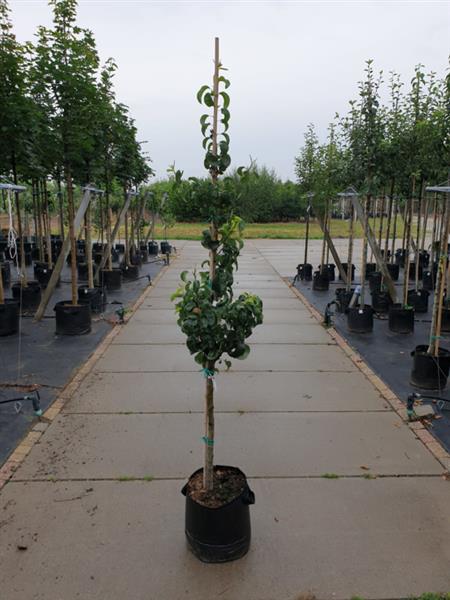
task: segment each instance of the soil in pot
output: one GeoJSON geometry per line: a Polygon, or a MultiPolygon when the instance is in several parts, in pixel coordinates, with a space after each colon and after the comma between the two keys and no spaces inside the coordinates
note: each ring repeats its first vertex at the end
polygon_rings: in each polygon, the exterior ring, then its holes
{"type": "Polygon", "coordinates": [[[106,287],[107,290],[111,291],[120,289],[122,284],[122,269],[118,268],[110,270],[101,270],[101,279],[102,287],[106,287]]]}
{"type": "Polygon", "coordinates": [[[389,307],[389,311],[388,324],[389,330],[395,333],[407,334],[414,332],[414,310],[412,307],[406,308],[401,304],[399,302],[398,304],[394,304],[389,307]]]}
{"type": "Polygon", "coordinates": [[[437,357],[427,353],[428,345],[418,345],[411,354],[413,358],[413,367],[410,380],[411,384],[422,389],[433,390],[442,390],[446,385],[450,367],[450,352],[444,348],[439,348],[439,352],[437,357]]]}
{"type": "Polygon", "coordinates": [[[370,305],[365,305],[364,308],[360,307],[353,307],[347,309],[347,323],[349,331],[356,333],[369,333],[373,331],[373,309],[370,305]]]}
{"type": "Polygon", "coordinates": [[[316,291],[327,291],[329,288],[329,281],[328,272],[326,269],[323,274],[319,271],[314,272],[312,288],[316,291]]]}
{"type": "Polygon", "coordinates": [[[337,310],[342,313],[344,313],[348,307],[354,292],[354,289],[348,290],[345,288],[337,288],[335,291],[336,300],[337,304],[337,310]]]}
{"type": "Polygon", "coordinates": [[[203,469],[197,470],[189,479],[188,483],[183,487],[182,492],[186,498],[185,521],[185,531],[188,542],[194,554],[202,561],[211,563],[231,561],[242,557],[247,553],[250,543],[251,534],[249,505],[254,504],[254,495],[248,485],[245,475],[237,468],[219,465],[214,467],[214,488],[212,492],[203,492],[203,469]]]}
{"type": "Polygon", "coordinates": [[[376,313],[387,313],[391,304],[392,304],[392,300],[388,292],[380,290],[375,290],[377,291],[372,292],[372,307],[376,313]]]}
{"type": "Polygon", "coordinates": [[[408,305],[412,306],[416,313],[426,313],[428,310],[428,300],[430,295],[428,290],[420,289],[422,290],[409,290],[407,296],[408,305]]]}
{"type": "Polygon", "coordinates": [[[37,308],[41,300],[41,287],[38,281],[29,281],[26,287],[22,287],[20,283],[16,283],[12,285],[12,293],[15,300],[19,302],[21,311],[33,310],[33,309],[37,308]]]}
{"type": "Polygon", "coordinates": [[[98,287],[90,288],[87,286],[79,286],[78,291],[78,300],[80,304],[90,304],[91,309],[92,313],[100,313],[104,311],[106,305],[107,299],[106,292],[104,288],[98,287]]]}
{"type": "Polygon", "coordinates": [[[369,281],[369,286],[371,293],[381,290],[382,274],[381,272],[375,271],[370,274],[370,275],[368,279],[369,281]]]}
{"type": "Polygon", "coordinates": [[[19,304],[16,300],[10,299],[5,299],[5,303],[0,305],[0,336],[5,336],[12,335],[18,332],[19,328],[19,304]]]}
{"type": "Polygon", "coordinates": [[[90,304],[82,304],[75,306],[71,304],[69,300],[57,302],[54,308],[56,320],[56,335],[81,335],[89,333],[91,330],[91,309],[90,304]]]}

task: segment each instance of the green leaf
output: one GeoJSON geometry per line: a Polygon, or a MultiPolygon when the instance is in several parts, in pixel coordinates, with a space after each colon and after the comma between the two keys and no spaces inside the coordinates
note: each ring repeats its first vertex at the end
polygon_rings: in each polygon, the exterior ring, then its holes
{"type": "Polygon", "coordinates": [[[223,76],[220,76],[218,80],[220,82],[224,83],[225,89],[228,89],[230,86],[230,81],[223,76]]]}
{"type": "Polygon", "coordinates": [[[200,124],[203,125],[209,120],[210,116],[211,115],[205,114],[203,114],[200,118],[200,124]]]}
{"type": "Polygon", "coordinates": [[[220,95],[222,96],[223,100],[223,109],[227,109],[230,103],[230,99],[229,95],[225,92],[221,92],[220,95]]]}
{"type": "Polygon", "coordinates": [[[203,102],[206,106],[211,107],[215,106],[214,105],[214,100],[212,94],[208,92],[208,93],[205,94],[203,98],[203,102]]]}
{"type": "Polygon", "coordinates": [[[206,90],[210,90],[210,87],[207,85],[203,85],[199,90],[197,93],[197,99],[199,103],[202,103],[203,96],[206,91],[206,90]]]}

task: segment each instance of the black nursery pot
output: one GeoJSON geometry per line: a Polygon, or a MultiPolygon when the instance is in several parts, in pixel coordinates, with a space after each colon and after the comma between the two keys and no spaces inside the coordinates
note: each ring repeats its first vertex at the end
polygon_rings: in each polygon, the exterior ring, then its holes
{"type": "Polygon", "coordinates": [[[134,280],[138,278],[139,276],[139,267],[136,265],[130,265],[122,264],[121,266],[122,274],[124,278],[130,280],[134,280]]]}
{"type": "Polygon", "coordinates": [[[354,293],[354,289],[349,290],[348,292],[346,288],[336,288],[335,293],[337,303],[337,307],[338,311],[342,313],[346,311],[354,293]]]}
{"type": "Polygon", "coordinates": [[[392,303],[392,299],[387,291],[375,290],[377,291],[372,292],[372,307],[375,312],[380,313],[387,313],[392,303]]]}
{"type": "MultiPolygon", "coordinates": [[[[352,264],[351,269],[351,281],[353,281],[355,277],[355,269],[356,269],[354,264],[352,264]]],[[[348,264],[347,262],[343,262],[344,263],[341,263],[344,271],[347,275],[348,271],[348,264]]],[[[340,273],[339,274],[339,280],[342,280],[340,273]]]]}
{"type": "Polygon", "coordinates": [[[313,269],[312,265],[308,263],[303,263],[305,264],[299,264],[297,267],[297,273],[298,277],[297,278],[303,281],[311,281],[312,279],[312,275],[313,269]]]}
{"type": "Polygon", "coordinates": [[[439,348],[438,356],[436,357],[427,353],[428,345],[418,345],[411,354],[413,358],[413,367],[410,380],[411,384],[417,387],[428,390],[440,390],[444,388],[447,382],[450,366],[450,352],[444,348],[439,348]]]}
{"type": "Polygon", "coordinates": [[[5,299],[5,303],[0,305],[0,336],[6,336],[16,334],[19,328],[19,304],[16,300],[10,299],[5,299]]]}
{"type": "Polygon", "coordinates": [[[450,332],[450,308],[446,307],[443,307],[442,311],[441,324],[441,330],[444,332],[450,332]]]}
{"type": "Polygon", "coordinates": [[[73,306],[70,300],[66,300],[57,303],[54,308],[56,320],[56,335],[81,335],[89,333],[91,330],[91,309],[90,304],[81,304],[77,306],[73,306]]]}
{"type": "Polygon", "coordinates": [[[171,253],[171,247],[170,243],[166,241],[162,241],[160,244],[161,252],[161,254],[164,254],[171,253]]]}
{"type": "Polygon", "coordinates": [[[349,331],[356,333],[369,333],[373,331],[373,309],[371,306],[365,305],[364,308],[358,307],[347,308],[347,323],[349,331]]]}
{"type": "Polygon", "coordinates": [[[331,263],[326,265],[325,266],[328,271],[329,281],[335,281],[335,264],[331,263]]]}
{"type": "Polygon", "coordinates": [[[88,279],[88,267],[87,263],[81,262],[82,263],[78,263],[77,268],[78,278],[83,281],[88,279]]]}
{"type": "Polygon", "coordinates": [[[375,292],[376,291],[380,291],[381,287],[382,276],[382,272],[375,271],[370,274],[370,275],[368,279],[369,281],[369,286],[371,293],[375,292]]]}
{"type": "Polygon", "coordinates": [[[395,252],[395,264],[399,265],[399,267],[404,268],[405,265],[406,251],[401,249],[397,249],[395,252]]]}
{"type": "Polygon", "coordinates": [[[111,250],[111,254],[112,262],[115,263],[119,262],[119,254],[117,250],[113,248],[111,250]]]}
{"type": "Polygon", "coordinates": [[[149,256],[147,248],[144,246],[145,247],[141,247],[140,252],[142,263],[147,263],[149,258],[149,256]]]}
{"type": "Polygon", "coordinates": [[[106,287],[107,290],[111,291],[120,289],[122,284],[122,270],[119,268],[115,268],[110,271],[108,270],[101,270],[101,279],[102,287],[106,287]]]}
{"type": "Polygon", "coordinates": [[[377,267],[376,263],[366,263],[365,279],[368,280],[370,279],[370,275],[375,272],[377,267]]]}
{"type": "Polygon", "coordinates": [[[398,281],[399,277],[400,267],[398,264],[389,263],[385,265],[393,281],[398,281]]]}
{"type": "Polygon", "coordinates": [[[93,256],[93,260],[96,265],[99,265],[102,261],[103,257],[103,253],[101,251],[99,252],[95,252],[95,254],[93,256]]]}
{"type": "MultiPolygon", "coordinates": [[[[409,266],[409,279],[411,280],[415,278],[416,268],[416,264],[415,262],[411,262],[409,266]]],[[[419,279],[422,279],[423,275],[423,268],[419,261],[419,265],[418,274],[419,279]]]]}
{"type": "MultiPolygon", "coordinates": [[[[32,253],[31,251],[29,252],[25,252],[24,256],[25,258],[25,265],[27,266],[31,266],[33,258],[32,257],[32,253]]],[[[22,257],[20,251],[18,254],[18,261],[20,265],[22,262],[22,257]]]]}
{"type": "Polygon", "coordinates": [[[421,289],[417,291],[415,290],[408,290],[407,300],[409,305],[413,306],[416,313],[426,313],[428,310],[428,300],[430,295],[428,290],[421,289]]]}
{"type": "Polygon", "coordinates": [[[389,311],[388,324],[389,330],[395,333],[407,334],[414,332],[414,309],[410,308],[403,308],[402,304],[394,304],[389,307],[389,311]]]}
{"type": "Polygon", "coordinates": [[[327,291],[329,288],[329,277],[328,272],[326,269],[323,274],[319,271],[314,272],[312,288],[316,291],[327,291]]]}
{"type": "Polygon", "coordinates": [[[115,246],[116,251],[123,254],[125,251],[125,244],[120,243],[116,243],[115,246]]]}
{"type": "Polygon", "coordinates": [[[30,310],[37,308],[41,300],[41,287],[38,281],[28,281],[27,287],[21,287],[20,283],[13,284],[11,288],[14,299],[19,302],[21,311],[30,310]]]}
{"type": "Polygon", "coordinates": [[[424,268],[428,268],[429,265],[430,255],[427,251],[423,250],[422,249],[419,253],[419,265],[423,267],[424,268]]]}
{"type": "Polygon", "coordinates": [[[142,258],[141,254],[139,252],[135,251],[135,252],[130,253],[130,261],[132,265],[137,266],[141,266],[143,261],[142,258]]]}
{"type": "MultiPolygon", "coordinates": [[[[244,489],[240,495],[230,502],[217,508],[206,507],[195,502],[187,493],[187,483],[180,492],[186,497],[185,514],[185,532],[188,543],[195,556],[205,563],[218,563],[231,561],[243,557],[248,551],[250,545],[251,535],[250,513],[249,506],[255,503],[255,496],[246,482],[244,489]]],[[[230,467],[216,466],[215,469],[232,469],[237,472],[242,473],[239,469],[230,467]]],[[[199,469],[191,477],[203,470],[199,469]]]]}
{"type": "Polygon", "coordinates": [[[0,263],[1,273],[3,284],[5,286],[9,286],[11,279],[11,274],[10,263],[8,262],[2,262],[4,263],[0,263]]]}
{"type": "Polygon", "coordinates": [[[154,241],[150,241],[149,243],[148,241],[148,249],[149,255],[155,256],[153,255],[158,255],[158,243],[154,241]]]}
{"type": "MultiPolygon", "coordinates": [[[[38,266],[40,267],[35,266],[34,273],[35,271],[35,276],[37,280],[44,290],[47,286],[53,273],[53,269],[50,269],[46,266],[38,266]]],[[[58,287],[60,284],[60,278],[58,278],[57,285],[58,287]]]]}
{"type": "Polygon", "coordinates": [[[89,304],[91,308],[91,313],[100,313],[104,311],[106,304],[107,300],[106,291],[102,288],[98,287],[90,288],[87,286],[78,286],[78,301],[82,304],[89,304]]]}

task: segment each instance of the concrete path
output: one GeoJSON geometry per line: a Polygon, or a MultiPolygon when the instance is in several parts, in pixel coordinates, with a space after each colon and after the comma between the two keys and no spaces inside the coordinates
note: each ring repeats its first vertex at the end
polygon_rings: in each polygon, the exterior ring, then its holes
{"type": "Polygon", "coordinates": [[[93,369],[0,494],[0,600],[295,600],[310,592],[320,598],[349,599],[356,595],[369,599],[408,598],[429,591],[450,590],[450,483],[442,477],[443,468],[395,413],[280,278],[299,262],[289,247],[277,242],[247,242],[237,278],[238,287],[260,294],[265,304],[265,322],[253,336],[251,357],[218,376],[216,462],[241,466],[257,496],[252,512],[253,541],[249,554],[238,562],[222,565],[203,565],[186,548],[184,538],[184,500],[180,493],[185,477],[202,464],[203,380],[177,329],[169,295],[177,285],[179,272],[200,263],[205,255],[198,243],[186,242],[179,258],[172,264],[93,369]]]}

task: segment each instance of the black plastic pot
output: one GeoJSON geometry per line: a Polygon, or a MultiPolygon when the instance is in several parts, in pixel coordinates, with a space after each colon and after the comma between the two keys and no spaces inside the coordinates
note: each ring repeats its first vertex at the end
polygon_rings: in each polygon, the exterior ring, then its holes
{"type": "Polygon", "coordinates": [[[116,243],[115,246],[116,251],[122,254],[125,253],[125,244],[120,243],[116,243]]]}
{"type": "Polygon", "coordinates": [[[113,263],[115,263],[119,262],[119,254],[117,250],[113,248],[111,250],[111,258],[113,263]]]}
{"type": "MultiPolygon", "coordinates": [[[[411,262],[409,268],[409,279],[414,281],[416,269],[416,264],[415,262],[411,262]]],[[[419,270],[418,275],[419,279],[422,279],[423,274],[423,270],[422,266],[419,261],[419,270]]]]}
{"type": "Polygon", "coordinates": [[[446,385],[450,367],[450,352],[444,348],[439,348],[439,352],[437,357],[431,355],[427,353],[428,345],[418,345],[411,354],[413,358],[413,367],[410,380],[411,384],[422,389],[433,390],[442,390],[446,385]]]}
{"type": "Polygon", "coordinates": [[[139,267],[136,265],[130,265],[122,264],[120,268],[121,268],[124,279],[133,280],[137,279],[139,276],[139,267]]]}
{"type": "Polygon", "coordinates": [[[392,304],[392,300],[388,292],[380,290],[375,290],[377,291],[372,292],[372,306],[373,310],[377,313],[388,313],[389,308],[392,304]]]}
{"type": "Polygon", "coordinates": [[[353,295],[354,289],[349,290],[348,292],[346,288],[337,288],[335,291],[336,300],[337,304],[337,310],[342,313],[346,311],[353,295]]]}
{"type": "Polygon", "coordinates": [[[111,291],[120,289],[122,284],[122,271],[119,267],[111,270],[101,270],[101,279],[102,287],[106,287],[107,290],[111,291]]]}
{"type": "Polygon", "coordinates": [[[160,244],[161,252],[161,254],[164,254],[171,253],[171,247],[170,243],[166,241],[162,241],[160,244]]]}
{"type": "Polygon", "coordinates": [[[377,267],[376,263],[366,263],[365,280],[369,280],[371,274],[375,272],[377,267]]]}
{"type": "Polygon", "coordinates": [[[95,253],[102,253],[105,246],[105,244],[100,243],[96,242],[98,243],[93,243],[92,248],[92,252],[95,253]]]}
{"type": "MultiPolygon", "coordinates": [[[[388,250],[387,253],[387,259],[388,261],[391,256],[391,250],[388,250]]],[[[384,259],[385,257],[385,253],[384,249],[381,249],[381,255],[384,259]]]]}
{"type": "Polygon", "coordinates": [[[394,304],[389,307],[388,326],[390,331],[397,333],[406,334],[414,332],[414,309],[410,308],[403,308],[403,304],[394,304]]]}
{"type": "MultiPolygon", "coordinates": [[[[85,260],[85,254],[81,252],[77,252],[76,257],[76,261],[77,265],[84,262],[85,260]]],[[[71,264],[71,252],[69,252],[66,259],[66,264],[70,266],[71,264]]]]}
{"type": "Polygon", "coordinates": [[[93,288],[89,288],[88,286],[78,286],[78,300],[80,304],[90,304],[92,314],[93,313],[100,313],[104,311],[106,305],[107,299],[106,292],[104,288],[97,287],[93,288]]]}
{"type": "Polygon", "coordinates": [[[428,268],[429,265],[430,255],[426,250],[421,250],[419,253],[419,265],[423,267],[424,269],[428,268]]]}
{"type": "Polygon", "coordinates": [[[130,261],[132,265],[137,266],[141,266],[143,261],[140,253],[135,251],[136,252],[130,253],[130,261]]]}
{"type": "Polygon", "coordinates": [[[149,258],[149,256],[148,251],[146,247],[141,247],[140,252],[142,263],[147,263],[149,258]]]}
{"type": "Polygon", "coordinates": [[[313,268],[311,264],[307,263],[303,264],[299,264],[297,267],[297,278],[303,281],[311,281],[312,279],[312,274],[313,268]]]}
{"type": "Polygon", "coordinates": [[[386,263],[386,267],[393,281],[398,281],[399,277],[400,267],[398,264],[390,263],[386,263]]]}
{"type": "Polygon", "coordinates": [[[444,307],[442,309],[441,326],[441,330],[444,332],[450,332],[450,308],[444,307]]]}
{"type": "Polygon", "coordinates": [[[319,271],[314,272],[312,288],[316,291],[327,291],[329,288],[329,277],[328,272],[326,269],[323,274],[319,271]]]}
{"type": "Polygon", "coordinates": [[[14,334],[19,330],[19,304],[16,300],[10,299],[5,299],[5,303],[0,305],[0,336],[6,336],[14,334]]]}
{"type": "Polygon", "coordinates": [[[66,300],[57,303],[54,308],[56,320],[56,335],[81,335],[89,333],[91,330],[91,309],[90,304],[81,304],[77,306],[73,306],[70,300],[66,300]]]}
{"type": "Polygon", "coordinates": [[[368,279],[369,281],[369,286],[371,293],[378,291],[381,289],[382,276],[382,273],[378,271],[373,271],[370,275],[368,279]]]}
{"type": "MultiPolygon", "coordinates": [[[[39,267],[35,267],[35,271],[34,269],[36,279],[39,283],[44,290],[47,286],[53,273],[53,269],[49,269],[47,266],[39,267]]],[[[57,285],[58,287],[60,284],[60,278],[58,278],[57,285]]]]}
{"type": "Polygon", "coordinates": [[[97,252],[93,254],[93,262],[97,265],[99,265],[102,261],[103,257],[103,253],[101,252],[97,252]]]}
{"type": "Polygon", "coordinates": [[[369,333],[373,331],[373,309],[370,305],[365,305],[364,308],[358,307],[347,308],[347,323],[349,331],[356,333],[369,333]]]}
{"type": "Polygon", "coordinates": [[[404,268],[405,265],[406,251],[400,248],[395,251],[395,264],[399,265],[399,267],[404,268]]]}
{"type": "MultiPolygon", "coordinates": [[[[25,252],[24,257],[25,255],[25,265],[27,266],[31,266],[32,264],[33,259],[32,257],[32,253],[31,251],[29,252],[25,252]]],[[[18,252],[18,260],[19,264],[22,264],[21,252],[18,252]]]]}
{"type": "Polygon", "coordinates": [[[32,260],[39,260],[40,256],[40,251],[38,247],[34,247],[31,252],[32,260]]]}
{"type": "Polygon", "coordinates": [[[426,313],[428,310],[428,300],[430,295],[428,290],[421,289],[417,291],[415,290],[409,290],[407,296],[408,305],[412,306],[416,313],[426,313]]]}
{"type": "MultiPolygon", "coordinates": [[[[352,264],[351,269],[351,281],[353,281],[355,277],[355,269],[356,269],[354,264],[352,264]]],[[[342,264],[341,262],[344,271],[347,275],[348,271],[348,266],[347,268],[348,263],[347,262],[343,262],[342,264]]],[[[340,273],[339,274],[339,280],[342,280],[340,273]]]]}
{"type": "Polygon", "coordinates": [[[77,271],[79,280],[80,280],[84,281],[88,279],[88,267],[87,263],[82,262],[77,264],[77,271]]]}
{"type": "Polygon", "coordinates": [[[15,300],[19,302],[21,311],[31,310],[37,308],[41,299],[41,287],[38,281],[29,281],[26,287],[22,287],[20,283],[16,283],[12,285],[12,293],[15,300]]]}
{"type": "Polygon", "coordinates": [[[11,279],[11,274],[10,263],[8,262],[4,262],[0,263],[1,274],[4,287],[9,286],[11,279]]]}
{"type": "Polygon", "coordinates": [[[150,241],[149,243],[148,241],[148,249],[149,255],[158,255],[158,243],[154,241],[150,241]]]}
{"type": "MultiPolygon", "coordinates": [[[[335,281],[335,269],[336,267],[334,263],[330,263],[330,264],[325,265],[325,267],[328,271],[329,282],[330,281],[335,281]]],[[[318,267],[319,269],[321,268],[319,267],[318,267]]]]}
{"type": "MultiPolygon", "coordinates": [[[[217,508],[210,508],[196,503],[187,493],[187,483],[182,490],[182,494],[186,497],[185,512],[185,532],[188,543],[195,556],[205,563],[218,563],[231,561],[243,557],[248,551],[250,544],[251,536],[250,513],[249,506],[255,503],[255,496],[246,482],[245,488],[239,496],[230,502],[217,508]]],[[[231,467],[216,466],[215,469],[222,469],[231,467]]],[[[198,469],[193,476],[203,469],[198,469]]],[[[240,469],[234,469],[240,473],[240,469]]]]}

